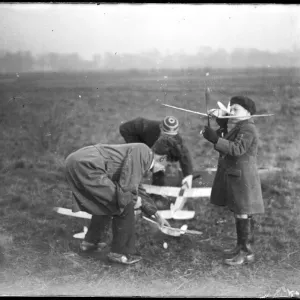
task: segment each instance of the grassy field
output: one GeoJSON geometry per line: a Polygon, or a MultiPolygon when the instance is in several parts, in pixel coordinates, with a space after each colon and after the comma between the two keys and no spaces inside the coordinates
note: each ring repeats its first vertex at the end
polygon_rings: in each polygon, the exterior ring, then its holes
{"type": "Polygon", "coordinates": [[[300,174],[300,133],[300,70],[190,70],[186,72],[172,71],[141,73],[132,71],[127,73],[27,74],[0,75],[0,182],[0,295],[88,295],[111,296],[205,296],[275,297],[296,295],[300,290],[300,174]],[[254,119],[261,136],[258,160],[258,167],[281,167],[282,172],[263,181],[262,187],[266,213],[256,217],[256,264],[234,268],[223,265],[221,248],[235,244],[235,230],[233,217],[228,211],[210,205],[208,198],[189,200],[188,206],[196,210],[196,217],[190,221],[170,221],[175,228],[185,223],[191,228],[202,231],[202,236],[182,236],[178,238],[163,235],[137,216],[137,245],[144,258],[141,263],[128,267],[108,263],[105,259],[105,253],[84,256],[79,250],[79,240],[72,238],[73,234],[81,231],[87,220],[58,215],[51,210],[55,206],[70,208],[72,199],[63,174],[65,156],[81,147],[95,143],[124,143],[117,129],[121,122],[140,116],[152,119],[160,119],[169,114],[177,116],[181,124],[181,132],[191,150],[196,170],[216,166],[218,155],[209,142],[198,134],[206,122],[206,118],[161,106],[164,103],[205,112],[204,90],[207,85],[211,88],[211,108],[216,107],[216,102],[221,101],[226,105],[231,96],[240,94],[249,96],[256,102],[258,113],[275,113],[274,117],[254,119]],[[168,242],[168,249],[163,249],[163,242],[168,242]],[[223,224],[217,221],[224,217],[223,224]]]}

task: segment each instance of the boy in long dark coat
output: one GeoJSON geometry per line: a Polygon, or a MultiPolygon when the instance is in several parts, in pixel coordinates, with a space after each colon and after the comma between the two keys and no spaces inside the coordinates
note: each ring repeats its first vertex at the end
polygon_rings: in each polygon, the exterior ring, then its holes
{"type": "Polygon", "coordinates": [[[213,183],[210,201],[216,205],[223,206],[227,206],[235,215],[237,238],[237,244],[235,248],[223,251],[229,258],[225,259],[225,263],[229,265],[239,265],[254,261],[254,253],[251,245],[254,241],[254,237],[253,233],[254,227],[252,215],[257,214],[264,213],[264,203],[262,198],[261,185],[257,167],[258,133],[251,115],[255,114],[256,110],[254,101],[247,97],[237,96],[230,99],[230,110],[231,114],[239,118],[230,119],[235,126],[228,132],[227,127],[228,119],[223,119],[217,118],[216,120],[220,127],[217,132],[206,125],[203,131],[203,135],[206,139],[214,144],[214,147],[219,153],[218,169],[213,183]]]}
{"type": "Polygon", "coordinates": [[[128,264],[138,262],[142,258],[135,254],[135,222],[134,209],[137,199],[141,200],[141,210],[148,216],[154,215],[161,226],[169,223],[158,215],[156,206],[151,198],[142,187],[140,183],[145,173],[150,170],[159,170],[164,168],[168,161],[179,161],[179,151],[175,141],[171,137],[162,136],[151,149],[142,143],[135,143],[118,145],[98,144],[80,149],[69,155],[66,159],[66,178],[73,193],[73,212],[84,211],[92,214],[92,219],[84,240],[81,245],[82,250],[100,249],[106,245],[101,240],[112,218],[112,227],[113,237],[109,259],[118,262],[128,264]]]}
{"type": "MultiPolygon", "coordinates": [[[[186,184],[187,188],[192,188],[193,172],[192,158],[188,149],[185,145],[182,138],[178,132],[179,128],[179,122],[175,117],[171,116],[167,116],[161,121],[145,119],[140,117],[121,124],[119,128],[120,133],[126,142],[127,143],[145,143],[150,149],[161,135],[169,135],[173,137],[177,142],[180,147],[180,155],[179,162],[182,170],[183,176],[182,185],[186,184]]],[[[157,172],[153,173],[152,180],[152,184],[162,186],[164,185],[164,170],[157,172]]]]}

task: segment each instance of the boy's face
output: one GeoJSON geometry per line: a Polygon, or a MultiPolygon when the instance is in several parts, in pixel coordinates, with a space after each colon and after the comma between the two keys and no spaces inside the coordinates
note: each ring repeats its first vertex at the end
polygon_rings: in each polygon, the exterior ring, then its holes
{"type": "Polygon", "coordinates": [[[154,173],[161,171],[164,171],[167,165],[168,165],[167,156],[165,155],[155,155],[154,159],[153,172],[154,173]]]}
{"type": "Polygon", "coordinates": [[[250,112],[240,105],[238,104],[232,104],[234,105],[230,106],[230,112],[232,116],[236,116],[239,118],[233,118],[229,120],[233,123],[235,123],[242,120],[249,119],[247,118],[251,117],[250,112]]]}

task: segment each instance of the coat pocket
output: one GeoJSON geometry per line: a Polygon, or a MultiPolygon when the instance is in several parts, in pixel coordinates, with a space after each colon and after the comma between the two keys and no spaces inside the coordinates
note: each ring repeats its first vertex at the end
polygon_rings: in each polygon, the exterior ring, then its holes
{"type": "Polygon", "coordinates": [[[229,176],[241,177],[241,170],[237,169],[231,169],[233,168],[229,169],[226,171],[226,174],[229,176]]]}

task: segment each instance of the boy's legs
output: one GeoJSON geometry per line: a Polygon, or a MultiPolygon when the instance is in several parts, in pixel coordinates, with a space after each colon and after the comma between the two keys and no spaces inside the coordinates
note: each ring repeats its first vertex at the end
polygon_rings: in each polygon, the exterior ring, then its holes
{"type": "Polygon", "coordinates": [[[124,212],[119,216],[114,216],[112,228],[113,232],[113,239],[111,248],[111,252],[108,254],[108,258],[112,261],[125,264],[132,264],[140,261],[143,257],[136,255],[135,246],[135,224],[134,205],[132,202],[126,206],[124,212]]]}
{"type": "Polygon", "coordinates": [[[110,224],[111,220],[111,216],[101,215],[92,215],[91,221],[87,232],[83,241],[80,246],[81,250],[85,251],[98,249],[99,250],[106,247],[107,245],[105,242],[106,237],[110,224]]]}
{"type": "Polygon", "coordinates": [[[92,215],[91,221],[87,232],[84,240],[87,242],[91,243],[96,244],[104,239],[107,232],[109,228],[111,219],[111,216],[103,215],[92,215]]]}

